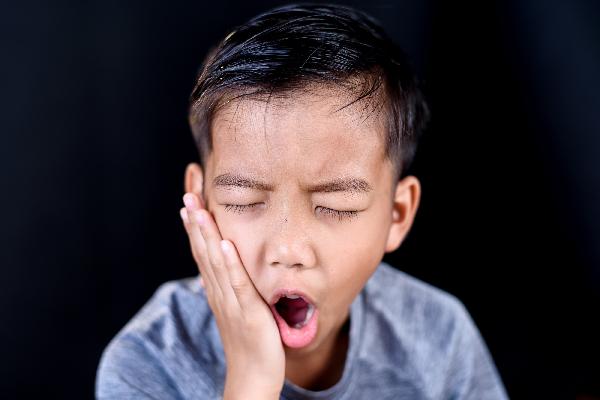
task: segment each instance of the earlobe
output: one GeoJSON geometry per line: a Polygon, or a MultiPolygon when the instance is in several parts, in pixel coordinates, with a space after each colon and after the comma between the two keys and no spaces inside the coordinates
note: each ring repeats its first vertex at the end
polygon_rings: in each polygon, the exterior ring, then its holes
{"type": "Polygon", "coordinates": [[[189,163],[186,168],[184,176],[184,191],[193,193],[197,195],[201,202],[201,207],[206,208],[204,203],[203,182],[203,171],[200,165],[196,163],[189,163]]]}
{"type": "Polygon", "coordinates": [[[392,216],[385,251],[387,253],[395,251],[401,244],[410,230],[419,205],[421,193],[421,186],[419,180],[413,176],[408,176],[397,183],[394,197],[392,205],[392,216]]]}

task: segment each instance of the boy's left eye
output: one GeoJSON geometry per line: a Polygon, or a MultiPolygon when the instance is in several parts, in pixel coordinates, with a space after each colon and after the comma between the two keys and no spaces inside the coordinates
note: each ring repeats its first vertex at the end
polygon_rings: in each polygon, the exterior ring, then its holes
{"type": "MultiPolygon", "coordinates": [[[[337,218],[340,220],[357,216],[359,211],[355,210],[347,211],[342,211],[320,206],[315,209],[321,210],[321,213],[325,214],[332,217],[337,218]]],[[[247,205],[241,205],[225,204],[225,211],[234,212],[238,214],[253,208],[261,204],[259,203],[254,203],[247,205]]]]}
{"type": "Polygon", "coordinates": [[[337,218],[338,220],[349,219],[357,216],[359,211],[355,210],[347,211],[342,211],[329,208],[325,207],[318,206],[317,209],[320,209],[322,213],[334,218],[337,218]]]}

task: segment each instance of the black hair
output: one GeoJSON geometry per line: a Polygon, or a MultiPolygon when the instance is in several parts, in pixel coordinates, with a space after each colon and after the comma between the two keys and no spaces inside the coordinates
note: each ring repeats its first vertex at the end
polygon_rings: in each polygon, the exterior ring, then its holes
{"type": "Polygon", "coordinates": [[[270,99],[272,95],[291,96],[296,92],[305,90],[312,85],[338,87],[358,95],[349,105],[362,100],[369,100],[367,109],[384,111],[386,131],[385,140],[386,155],[395,167],[395,180],[402,178],[413,161],[418,140],[429,118],[429,111],[416,78],[403,51],[389,38],[378,22],[366,14],[348,6],[325,4],[303,3],[278,7],[265,12],[236,27],[210,50],[203,62],[190,98],[189,122],[203,165],[212,148],[211,122],[218,109],[232,100],[245,96],[270,99]]]}

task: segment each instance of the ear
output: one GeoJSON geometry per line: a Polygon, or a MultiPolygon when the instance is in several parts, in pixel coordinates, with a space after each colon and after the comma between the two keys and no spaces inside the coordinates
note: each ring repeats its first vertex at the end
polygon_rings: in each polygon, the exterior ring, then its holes
{"type": "Polygon", "coordinates": [[[199,199],[201,203],[201,208],[206,208],[205,199],[204,201],[203,184],[204,179],[203,175],[203,171],[200,165],[196,163],[189,163],[186,168],[184,178],[184,190],[186,193],[189,192],[196,194],[199,199]]]}
{"type": "Polygon", "coordinates": [[[419,180],[413,176],[408,176],[400,180],[396,185],[392,208],[392,220],[386,244],[385,251],[387,253],[395,251],[402,243],[409,231],[412,225],[419,205],[421,194],[421,186],[419,180]]]}

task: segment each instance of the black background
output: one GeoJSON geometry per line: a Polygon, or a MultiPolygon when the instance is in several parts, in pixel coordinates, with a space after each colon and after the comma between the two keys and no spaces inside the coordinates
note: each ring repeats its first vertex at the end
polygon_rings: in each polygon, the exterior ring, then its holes
{"type": "MultiPolygon", "coordinates": [[[[178,214],[182,201],[184,167],[198,158],[186,120],[187,99],[205,51],[235,25],[281,2],[255,1],[145,1],[27,2],[3,3],[0,10],[1,172],[0,391],[2,398],[92,398],[96,367],[103,348],[164,281],[197,273],[178,214]]],[[[600,271],[600,27],[598,2],[520,1],[462,3],[441,1],[375,1],[352,3],[377,18],[407,52],[424,84],[433,114],[432,124],[421,142],[412,172],[422,181],[423,198],[413,229],[401,249],[384,260],[459,297],[466,305],[487,342],[511,398],[572,398],[573,394],[599,395],[597,328],[600,271]]]]}

